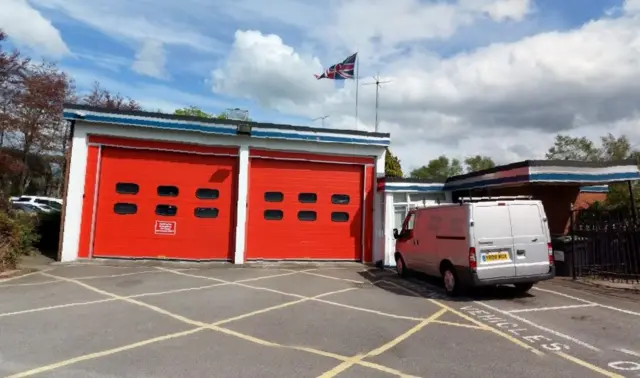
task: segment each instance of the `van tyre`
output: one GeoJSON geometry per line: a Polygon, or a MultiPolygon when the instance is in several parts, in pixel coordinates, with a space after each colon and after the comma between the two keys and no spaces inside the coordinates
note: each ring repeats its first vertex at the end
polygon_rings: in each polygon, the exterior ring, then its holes
{"type": "Polygon", "coordinates": [[[398,276],[403,277],[407,277],[408,273],[406,264],[402,256],[403,255],[397,254],[396,257],[396,269],[398,276]]]}
{"type": "Polygon", "coordinates": [[[517,293],[522,294],[526,293],[533,287],[534,283],[519,283],[514,285],[517,293]]]}
{"type": "Polygon", "coordinates": [[[445,290],[446,294],[450,296],[455,296],[459,295],[461,290],[461,286],[458,279],[458,276],[455,270],[452,266],[446,266],[443,270],[442,274],[443,276],[443,283],[445,290]]]}

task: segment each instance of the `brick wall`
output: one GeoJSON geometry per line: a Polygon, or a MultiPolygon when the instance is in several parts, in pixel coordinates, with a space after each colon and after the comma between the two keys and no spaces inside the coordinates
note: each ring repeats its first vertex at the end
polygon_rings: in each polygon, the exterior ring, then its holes
{"type": "Polygon", "coordinates": [[[581,192],[576,200],[575,204],[575,208],[586,208],[593,203],[597,201],[601,202],[605,201],[607,197],[607,193],[599,193],[581,192]]]}

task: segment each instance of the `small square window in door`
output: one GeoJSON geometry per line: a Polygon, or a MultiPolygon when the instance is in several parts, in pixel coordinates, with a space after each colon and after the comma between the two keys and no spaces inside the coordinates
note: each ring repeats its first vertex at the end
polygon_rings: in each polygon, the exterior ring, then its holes
{"type": "Polygon", "coordinates": [[[156,208],[155,212],[157,215],[164,216],[174,216],[177,214],[177,210],[178,210],[177,206],[165,204],[161,204],[156,206],[156,208]]]}

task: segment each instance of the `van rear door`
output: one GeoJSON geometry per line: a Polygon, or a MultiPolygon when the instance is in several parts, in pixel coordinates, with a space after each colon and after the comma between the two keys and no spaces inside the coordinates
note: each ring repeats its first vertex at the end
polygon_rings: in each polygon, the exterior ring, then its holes
{"type": "Polygon", "coordinates": [[[505,203],[498,204],[494,203],[475,203],[472,207],[472,217],[473,225],[471,228],[475,242],[477,267],[477,274],[479,279],[483,280],[487,280],[495,278],[503,278],[514,277],[516,273],[514,262],[513,239],[511,229],[511,224],[509,208],[505,203]]]}
{"type": "Polygon", "coordinates": [[[540,203],[538,202],[533,202],[529,203],[513,203],[509,205],[509,210],[512,224],[511,227],[514,240],[515,258],[516,276],[524,276],[544,274],[549,273],[549,266],[548,227],[544,219],[545,215],[540,203]]]}

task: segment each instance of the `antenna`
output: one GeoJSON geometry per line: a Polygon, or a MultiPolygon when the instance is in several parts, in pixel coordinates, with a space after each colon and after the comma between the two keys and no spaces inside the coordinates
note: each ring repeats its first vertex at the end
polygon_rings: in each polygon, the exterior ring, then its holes
{"type": "Polygon", "coordinates": [[[379,89],[381,85],[381,84],[390,83],[391,81],[392,80],[380,81],[380,76],[378,71],[378,74],[372,78],[376,81],[369,83],[365,83],[362,85],[376,85],[376,91],[375,112],[375,132],[378,132],[378,121],[379,99],[379,89]]]}
{"type": "Polygon", "coordinates": [[[324,123],[325,119],[329,117],[329,115],[325,115],[325,116],[318,117],[312,120],[312,122],[316,121],[320,119],[321,120],[321,124],[324,129],[324,123]]]}

